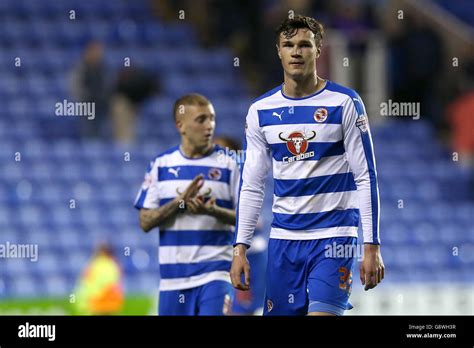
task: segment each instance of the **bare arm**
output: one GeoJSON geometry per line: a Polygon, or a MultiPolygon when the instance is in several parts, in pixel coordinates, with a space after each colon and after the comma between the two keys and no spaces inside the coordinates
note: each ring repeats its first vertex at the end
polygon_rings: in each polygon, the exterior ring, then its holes
{"type": "Polygon", "coordinates": [[[180,203],[184,208],[184,204],[180,197],[176,197],[176,198],[164,205],[156,209],[140,209],[140,225],[144,232],[148,232],[155,227],[159,227],[177,215],[180,209],[180,203]]]}
{"type": "Polygon", "coordinates": [[[236,214],[235,210],[231,209],[223,208],[216,205],[215,204],[213,211],[210,212],[210,215],[214,217],[224,224],[227,224],[235,226],[236,220],[236,214]]]}
{"type": "Polygon", "coordinates": [[[202,195],[194,198],[190,199],[186,202],[186,206],[187,210],[194,214],[203,214],[208,215],[214,217],[224,224],[235,225],[236,221],[236,214],[235,210],[221,207],[216,204],[216,199],[214,198],[209,199],[205,204],[202,195]]]}
{"type": "Polygon", "coordinates": [[[140,226],[145,232],[149,232],[153,228],[161,226],[178,214],[179,210],[185,208],[185,202],[196,194],[203,185],[203,175],[197,175],[183,193],[169,202],[155,209],[140,209],[140,226]]]}

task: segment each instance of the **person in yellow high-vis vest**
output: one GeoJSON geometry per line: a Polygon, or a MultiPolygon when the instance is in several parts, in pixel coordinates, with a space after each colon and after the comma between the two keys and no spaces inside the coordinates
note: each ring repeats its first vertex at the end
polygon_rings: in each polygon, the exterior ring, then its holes
{"type": "Polygon", "coordinates": [[[124,299],[122,281],[122,272],[118,263],[107,245],[101,245],[98,249],[80,278],[76,293],[77,297],[76,305],[77,313],[83,315],[109,315],[120,314],[123,306],[124,299]]]}

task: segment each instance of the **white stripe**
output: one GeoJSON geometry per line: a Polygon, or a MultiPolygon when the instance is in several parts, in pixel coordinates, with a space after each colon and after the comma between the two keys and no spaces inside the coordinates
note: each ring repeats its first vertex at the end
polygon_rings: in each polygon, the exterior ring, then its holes
{"type": "Polygon", "coordinates": [[[155,161],[155,166],[164,166],[163,162],[164,163],[169,163],[169,161],[171,161],[176,160],[176,159],[181,157],[178,150],[175,150],[174,152],[159,156],[155,161]]]}
{"type": "Polygon", "coordinates": [[[277,91],[277,92],[273,94],[270,96],[264,98],[257,101],[253,104],[255,109],[256,110],[271,109],[281,107],[291,106],[292,105],[290,100],[284,99],[282,96],[281,91],[277,91]],[[282,103],[287,101],[289,102],[284,104],[286,105],[282,105],[282,103]]]}
{"type": "Polygon", "coordinates": [[[190,277],[181,278],[161,279],[160,282],[160,291],[167,291],[187,289],[197,287],[205,284],[212,281],[219,280],[225,281],[230,283],[230,277],[229,272],[225,271],[215,271],[213,272],[205,273],[190,277]]]}
{"type": "Polygon", "coordinates": [[[339,106],[349,97],[345,94],[328,90],[327,89],[316,95],[311,98],[307,98],[298,100],[293,100],[285,98],[281,93],[281,91],[275,92],[272,96],[259,100],[254,103],[256,110],[261,110],[277,108],[281,107],[298,106],[325,106],[329,107],[334,106],[339,106]]]}
{"type": "Polygon", "coordinates": [[[358,209],[357,191],[346,191],[344,192],[338,192],[324,193],[313,195],[293,197],[279,197],[274,195],[273,206],[272,210],[274,213],[287,214],[293,214],[296,212],[299,214],[304,214],[317,213],[325,211],[339,210],[354,209],[358,209]]]}
{"type": "Polygon", "coordinates": [[[320,229],[308,230],[288,230],[277,228],[272,228],[270,234],[270,238],[277,239],[300,240],[309,240],[329,238],[338,237],[357,237],[358,227],[352,226],[337,226],[339,227],[324,228],[320,229]]]}
{"type": "Polygon", "coordinates": [[[156,184],[152,184],[148,189],[147,191],[141,189],[136,198],[135,204],[137,204],[141,194],[144,192],[145,196],[145,198],[143,201],[142,206],[147,209],[155,209],[159,207],[158,190],[156,184]]]}
{"type": "Polygon", "coordinates": [[[313,131],[316,132],[316,136],[308,142],[337,142],[342,140],[342,124],[321,124],[315,123],[313,124],[287,124],[266,126],[261,128],[269,144],[273,144],[284,143],[279,137],[279,134],[283,132],[282,137],[288,137],[292,133],[298,131],[303,132],[305,136],[309,137],[313,135],[313,131]]]}
{"type": "Polygon", "coordinates": [[[211,216],[205,215],[195,215],[187,212],[181,213],[183,214],[178,214],[176,219],[170,219],[167,223],[160,227],[161,230],[165,230],[169,231],[174,230],[212,230],[233,231],[233,226],[219,222],[216,218],[211,216]]]}
{"type": "Polygon", "coordinates": [[[275,161],[273,158],[273,173],[274,179],[291,179],[295,180],[320,176],[348,173],[350,170],[344,153],[343,155],[324,157],[317,161],[313,161],[309,160],[305,161],[296,161],[289,163],[284,163],[280,161],[275,161]]]}
{"type": "Polygon", "coordinates": [[[216,261],[232,261],[233,250],[231,245],[219,246],[159,246],[159,260],[160,264],[194,263],[216,261]]]}
{"type": "MultiPolygon", "coordinates": [[[[182,194],[190,184],[192,180],[167,180],[165,181],[158,181],[157,185],[159,193],[161,199],[168,198],[173,198],[178,195],[177,188],[182,194]]],[[[204,186],[200,189],[199,194],[205,194],[210,188],[211,192],[211,195],[217,199],[227,200],[232,201],[231,194],[230,185],[227,183],[208,180],[204,180],[204,186]]]]}
{"type": "Polygon", "coordinates": [[[212,155],[202,158],[190,159],[184,158],[178,150],[172,153],[162,156],[157,159],[158,165],[160,167],[183,166],[203,166],[214,167],[223,169],[228,168],[231,163],[228,159],[220,155],[219,151],[214,152],[212,155]]]}

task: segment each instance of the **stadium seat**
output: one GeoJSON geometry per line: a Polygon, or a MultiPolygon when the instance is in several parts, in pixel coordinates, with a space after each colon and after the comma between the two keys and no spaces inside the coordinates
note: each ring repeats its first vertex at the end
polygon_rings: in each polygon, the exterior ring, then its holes
{"type": "Polygon", "coordinates": [[[23,276],[16,276],[11,278],[11,283],[12,281],[10,295],[13,296],[22,298],[32,298],[36,296],[40,293],[44,293],[38,287],[35,279],[30,276],[25,275],[23,276]]]}

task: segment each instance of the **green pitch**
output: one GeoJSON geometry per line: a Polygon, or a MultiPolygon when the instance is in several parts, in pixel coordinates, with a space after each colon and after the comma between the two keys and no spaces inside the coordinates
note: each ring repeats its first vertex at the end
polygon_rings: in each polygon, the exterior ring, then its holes
{"type": "MultiPolygon", "coordinates": [[[[0,315],[78,315],[73,305],[67,299],[55,298],[42,298],[38,299],[12,299],[0,300],[0,315]]],[[[124,307],[120,315],[156,315],[156,300],[150,296],[142,295],[130,295],[126,297],[124,307]]]]}

